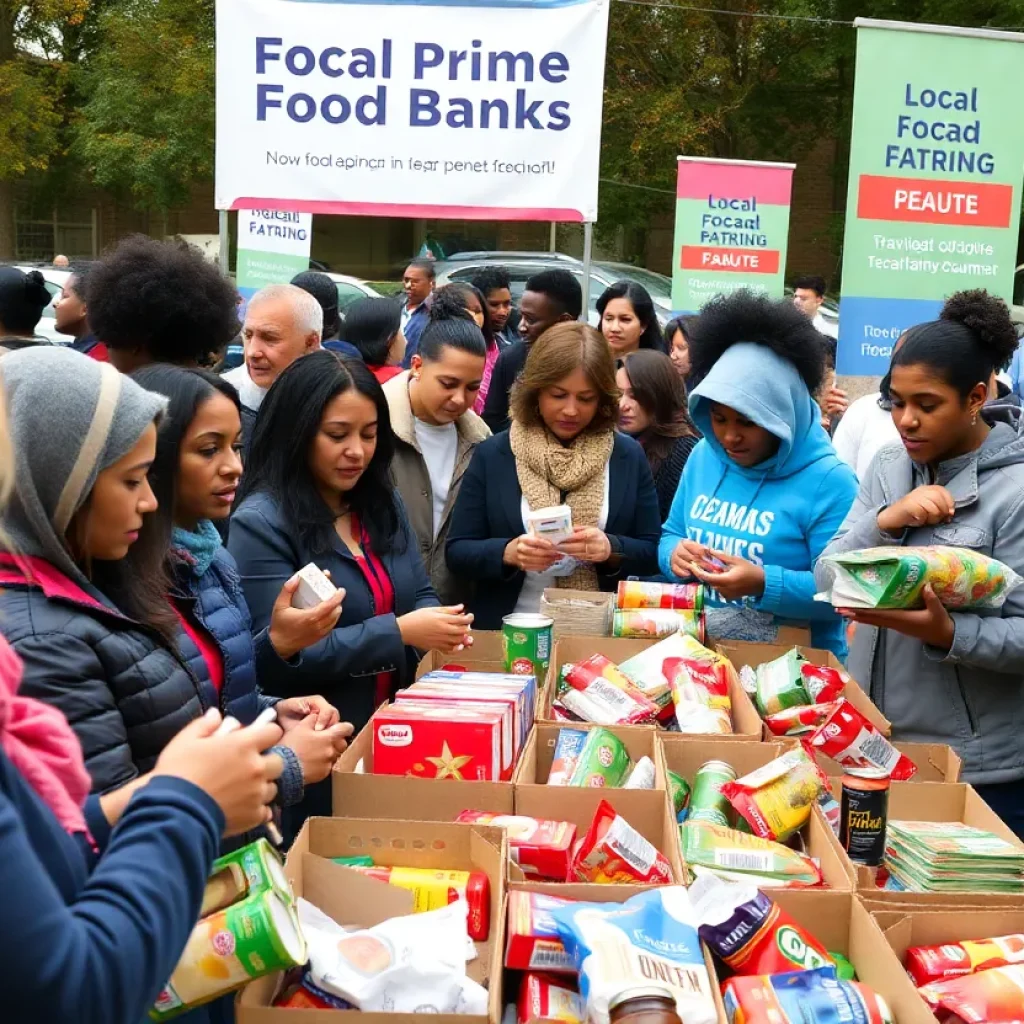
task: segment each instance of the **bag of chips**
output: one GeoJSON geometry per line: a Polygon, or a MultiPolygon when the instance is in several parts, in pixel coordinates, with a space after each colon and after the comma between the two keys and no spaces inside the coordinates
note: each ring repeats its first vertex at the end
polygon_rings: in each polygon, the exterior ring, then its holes
{"type": "Polygon", "coordinates": [[[1013,964],[922,986],[917,990],[935,1014],[944,1022],[967,1022],[971,1024],[1016,1024],[1024,1019],[1024,965],[1013,964]]]}
{"type": "Polygon", "coordinates": [[[838,1021],[848,1024],[893,1024],[893,1015],[883,999],[862,983],[838,980],[834,966],[826,966],[815,969],[765,976],[736,977],[728,980],[723,987],[723,999],[729,1024],[833,1024],[838,1021]]]}
{"type": "Polygon", "coordinates": [[[770,662],[759,665],[755,671],[755,700],[762,717],[775,714],[794,707],[835,701],[843,694],[846,682],[844,675],[835,668],[812,664],[803,657],[798,648],[794,648],[784,655],[770,662]]]}
{"type": "Polygon", "coordinates": [[[821,725],[803,742],[834,760],[845,769],[885,773],[895,781],[905,781],[916,775],[917,767],[910,759],[895,748],[858,709],[843,697],[833,705],[833,709],[821,725]]]}
{"type": "Polygon", "coordinates": [[[570,871],[571,877],[580,882],[603,883],[617,883],[666,884],[672,881],[671,867],[666,857],[611,807],[605,800],[598,805],[594,819],[586,835],[576,846],[570,871]]]}
{"type": "Polygon", "coordinates": [[[836,702],[825,704],[811,704],[787,709],[764,717],[764,723],[775,736],[791,737],[811,734],[826,721],[836,708],[836,702]]]}
{"type": "Polygon", "coordinates": [[[986,555],[969,549],[940,546],[923,547],[887,547],[867,549],[823,557],[822,561],[832,568],[834,574],[829,591],[823,597],[837,607],[889,609],[910,609],[923,607],[921,592],[925,584],[930,584],[940,602],[950,609],[997,609],[1022,581],[1021,577],[1006,565],[986,555]]]}
{"type": "Polygon", "coordinates": [[[584,661],[571,665],[564,676],[569,687],[559,694],[559,699],[564,706],[584,720],[604,725],[623,724],[638,724],[651,721],[657,716],[658,708],[619,668],[604,655],[597,653],[584,661]]]}
{"type": "Polygon", "coordinates": [[[919,986],[1005,965],[1024,962],[1024,934],[1013,934],[994,938],[944,943],[940,945],[908,948],[906,956],[906,968],[914,983],[919,986]]]}

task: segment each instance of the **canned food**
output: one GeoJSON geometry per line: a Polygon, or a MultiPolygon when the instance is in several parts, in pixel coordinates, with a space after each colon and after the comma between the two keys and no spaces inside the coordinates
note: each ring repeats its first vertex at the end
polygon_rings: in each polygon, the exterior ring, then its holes
{"type": "Polygon", "coordinates": [[[868,866],[878,866],[882,864],[885,855],[888,801],[890,782],[889,776],[881,773],[857,773],[849,772],[841,778],[840,842],[852,862],[868,866]]]}
{"type": "Polygon", "coordinates": [[[217,859],[212,866],[211,874],[207,883],[199,916],[203,918],[255,893],[274,890],[289,904],[295,900],[280,858],[266,839],[262,838],[217,859]]]}
{"type": "Polygon", "coordinates": [[[653,638],[662,639],[678,632],[686,633],[703,643],[705,638],[704,612],[684,609],[680,610],[655,608],[657,609],[616,609],[613,614],[612,635],[616,637],[637,638],[653,638]]]}
{"type": "Polygon", "coordinates": [[[721,791],[723,785],[736,780],[738,774],[729,764],[714,759],[702,765],[695,774],[689,808],[687,822],[706,822],[724,827],[732,827],[733,819],[731,804],[721,791]]]}
{"type": "Polygon", "coordinates": [[[666,609],[702,611],[704,606],[703,586],[699,584],[666,584],[633,580],[619,582],[617,593],[617,609],[666,609]]]}
{"type": "Polygon", "coordinates": [[[506,671],[518,675],[531,675],[535,677],[538,690],[545,685],[551,655],[553,620],[545,615],[520,613],[503,617],[503,651],[506,671]]]}

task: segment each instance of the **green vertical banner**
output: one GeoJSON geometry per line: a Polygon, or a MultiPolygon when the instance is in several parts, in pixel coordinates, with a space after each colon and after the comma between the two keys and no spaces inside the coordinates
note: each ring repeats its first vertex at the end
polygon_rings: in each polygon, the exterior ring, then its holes
{"type": "Polygon", "coordinates": [[[745,288],[779,299],[783,296],[792,183],[794,164],[771,163],[679,156],[678,165],[672,289],[672,308],[678,313],[696,313],[712,297],[745,288]]]}
{"type": "Polygon", "coordinates": [[[297,273],[308,269],[311,242],[312,214],[274,210],[238,209],[237,289],[246,301],[257,291],[266,285],[289,282],[297,273]]]}
{"type": "Polygon", "coordinates": [[[966,288],[983,288],[1009,301],[1012,295],[1024,164],[1024,126],[1019,109],[1024,92],[1024,34],[857,19],[857,53],[837,368],[840,374],[880,376],[886,373],[893,345],[907,328],[936,317],[947,295],[966,288]]]}

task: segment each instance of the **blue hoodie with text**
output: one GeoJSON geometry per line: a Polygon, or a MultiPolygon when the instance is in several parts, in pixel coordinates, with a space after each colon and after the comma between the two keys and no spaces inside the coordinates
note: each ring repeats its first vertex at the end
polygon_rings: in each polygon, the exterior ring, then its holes
{"type": "Polygon", "coordinates": [[[855,473],[838,458],[820,422],[821,412],[793,364],[759,343],[738,343],[726,350],[689,399],[690,415],[704,436],[690,455],[662,533],[658,556],[662,572],[674,580],[669,561],[679,540],[686,538],[749,560],[765,569],[765,587],[762,597],[727,603],[708,591],[708,630],[716,636],[771,642],[776,626],[810,624],[812,645],[845,657],[844,624],[829,604],[814,601],[813,564],[840,527],[857,494],[855,473]],[[726,405],[781,440],[775,456],[747,469],[731,460],[715,437],[711,421],[711,403],[726,405]]]}

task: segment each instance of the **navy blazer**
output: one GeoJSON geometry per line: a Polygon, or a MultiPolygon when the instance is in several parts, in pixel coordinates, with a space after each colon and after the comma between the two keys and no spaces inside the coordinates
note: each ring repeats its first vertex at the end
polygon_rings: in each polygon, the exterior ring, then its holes
{"type": "MultiPolygon", "coordinates": [[[[487,439],[477,447],[463,480],[453,511],[446,548],[447,561],[451,571],[485,584],[477,588],[473,609],[476,629],[500,629],[502,617],[513,612],[526,574],[503,563],[503,553],[509,541],[525,533],[521,513],[522,493],[507,431],[487,439]]],[[[636,441],[616,431],[609,463],[609,509],[605,532],[622,557],[616,570],[597,566],[601,590],[614,590],[620,580],[632,576],[647,576],[657,573],[657,549],[662,527],[656,491],[644,451],[636,441]]]]}
{"type": "Polygon", "coordinates": [[[256,645],[257,673],[263,692],[283,697],[319,693],[337,708],[343,720],[352,722],[357,732],[367,723],[375,709],[376,676],[382,672],[396,672],[399,686],[409,685],[415,673],[417,652],[403,644],[396,618],[422,607],[439,605],[420,557],[418,543],[400,506],[400,536],[390,550],[376,553],[388,571],[395,593],[394,614],[377,615],[370,588],[354,557],[336,535],[330,551],[314,555],[300,540],[295,527],[285,521],[277,502],[265,492],[250,495],[232,516],[228,547],[237,564],[255,632],[268,628],[272,607],[285,581],[311,561],[330,573],[333,584],[347,590],[339,622],[328,638],[305,650],[295,664],[279,659],[270,644],[256,645]]]}

